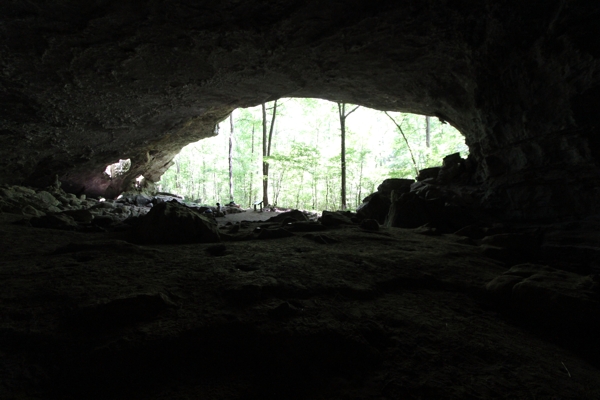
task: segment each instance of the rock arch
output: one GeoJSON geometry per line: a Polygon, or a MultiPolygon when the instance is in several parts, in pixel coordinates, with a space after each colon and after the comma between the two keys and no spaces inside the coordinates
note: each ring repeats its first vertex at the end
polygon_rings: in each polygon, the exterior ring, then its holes
{"type": "Polygon", "coordinates": [[[346,101],[380,109],[437,115],[462,131],[478,166],[477,179],[488,191],[485,201],[518,218],[540,218],[597,212],[599,137],[596,109],[600,101],[597,26],[600,7],[581,1],[455,1],[355,1],[335,3],[282,1],[264,3],[248,1],[195,2],[186,1],[127,2],[109,0],[76,6],[68,2],[21,3],[12,1],[4,5],[0,46],[0,99],[3,119],[0,123],[0,182],[44,186],[58,174],[69,191],[108,196],[118,193],[140,174],[156,181],[184,144],[215,134],[215,125],[233,109],[285,96],[312,97],[346,101]],[[106,181],[102,167],[124,157],[132,159],[132,170],[117,182],[106,181]]]}

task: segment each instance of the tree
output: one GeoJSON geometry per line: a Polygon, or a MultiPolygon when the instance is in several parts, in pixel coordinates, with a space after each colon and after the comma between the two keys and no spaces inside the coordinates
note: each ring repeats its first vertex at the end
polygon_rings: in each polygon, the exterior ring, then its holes
{"type": "Polygon", "coordinates": [[[431,147],[431,130],[430,117],[428,116],[425,117],[426,125],[426,147],[429,148],[431,147]]]}
{"type": "MultiPolygon", "coordinates": [[[[248,195],[249,197],[248,203],[249,207],[252,203],[253,195],[253,184],[255,172],[252,168],[251,173],[249,188],[249,193],[248,195]]],[[[251,143],[251,157],[253,160],[254,156],[254,145],[255,131],[254,126],[252,126],[251,143]]]]}
{"type": "Polygon", "coordinates": [[[231,202],[235,201],[234,200],[233,193],[233,138],[234,132],[233,111],[230,115],[230,124],[229,147],[228,157],[229,161],[229,197],[231,202]]]}
{"type": "MultiPolygon", "coordinates": [[[[157,183],[159,190],[183,195],[186,199],[211,204],[228,201],[233,186],[233,198],[248,205],[262,197],[262,161],[268,163],[268,199],[283,207],[293,207],[317,210],[340,209],[341,179],[340,124],[338,103],[317,99],[279,100],[276,105],[276,127],[272,112],[275,105],[271,102],[265,104],[265,119],[262,114],[262,106],[235,110],[233,116],[222,121],[219,129],[222,134],[187,145],[173,160],[172,165],[157,183]],[[265,154],[263,158],[260,145],[262,120],[266,121],[265,154]],[[233,139],[230,134],[232,118],[234,130],[233,139]]],[[[363,197],[374,192],[383,179],[414,177],[416,170],[439,165],[445,155],[458,152],[464,157],[467,150],[463,136],[449,125],[442,125],[434,118],[429,119],[430,147],[427,149],[427,121],[424,115],[389,113],[401,127],[390,124],[389,117],[381,111],[360,107],[352,115],[352,128],[360,130],[360,135],[352,135],[346,121],[344,128],[344,154],[346,170],[346,208],[353,208],[360,205],[363,197]]],[[[345,106],[343,115],[347,117],[354,106],[345,106]]]]}
{"type": "Polygon", "coordinates": [[[341,133],[341,209],[344,210],[347,208],[346,190],[346,120],[348,116],[359,108],[359,106],[355,106],[352,110],[347,113],[345,112],[346,102],[337,102],[341,133]]]}
{"type": "Polygon", "coordinates": [[[408,150],[412,159],[415,171],[415,178],[419,173],[419,169],[415,158],[406,136],[401,126],[404,121],[404,120],[399,124],[397,123],[393,117],[389,115],[387,111],[385,113],[392,121],[394,123],[404,139],[406,143],[407,147],[408,150]]]}
{"type": "Polygon", "coordinates": [[[273,105],[269,130],[267,125],[268,125],[266,113],[266,104],[262,102],[262,117],[263,139],[263,162],[262,160],[263,168],[263,203],[265,207],[269,205],[268,194],[268,184],[269,168],[268,157],[270,157],[274,126],[277,110],[277,99],[273,105]],[[267,129],[269,133],[267,138],[267,129]]]}

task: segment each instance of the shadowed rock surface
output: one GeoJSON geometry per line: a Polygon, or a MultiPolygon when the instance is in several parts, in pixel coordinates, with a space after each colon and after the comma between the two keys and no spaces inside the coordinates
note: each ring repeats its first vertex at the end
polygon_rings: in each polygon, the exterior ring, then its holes
{"type": "Polygon", "coordinates": [[[600,173],[600,136],[597,112],[600,107],[600,5],[583,0],[345,1],[114,1],[5,0],[0,6],[0,395],[7,399],[480,399],[485,398],[600,399],[600,279],[600,173]],[[467,160],[450,154],[438,168],[420,172],[416,182],[385,180],[357,213],[329,212],[318,221],[296,213],[266,222],[236,214],[236,225],[225,226],[227,216],[212,222],[198,214],[210,209],[184,206],[176,195],[152,196],[153,186],[184,144],[214,135],[216,125],[234,109],[292,96],[325,98],[387,110],[419,113],[437,117],[462,131],[471,152],[467,160]],[[103,171],[108,164],[131,158],[131,170],[111,180],[103,171]],[[135,177],[145,175],[144,187],[134,191],[135,177]]]}
{"type": "Polygon", "coordinates": [[[0,123],[0,180],[9,183],[47,185],[58,174],[68,191],[113,197],[125,190],[140,173],[151,181],[157,180],[183,145],[216,134],[215,127],[232,109],[286,96],[313,97],[340,100],[381,109],[434,115],[458,128],[464,134],[476,166],[475,179],[486,187],[485,203],[517,218],[548,218],[597,212],[599,144],[596,111],[600,99],[597,33],[598,6],[592,2],[534,1],[469,1],[441,4],[437,1],[359,1],[330,3],[289,1],[262,3],[231,1],[209,2],[175,1],[129,2],[105,0],[76,6],[70,2],[3,2],[0,47],[0,95],[3,119],[0,123]],[[131,158],[132,166],[126,175],[110,180],[103,173],[105,166],[122,158],[131,158]]]}

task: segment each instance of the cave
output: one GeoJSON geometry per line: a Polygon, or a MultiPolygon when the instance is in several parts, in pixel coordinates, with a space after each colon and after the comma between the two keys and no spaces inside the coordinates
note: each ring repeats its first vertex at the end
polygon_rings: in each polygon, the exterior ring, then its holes
{"type": "Polygon", "coordinates": [[[600,398],[600,214],[600,135],[597,111],[600,107],[600,5],[577,0],[519,1],[254,1],[24,1],[6,0],[0,7],[0,272],[0,397],[26,399],[215,398],[228,399],[360,399],[600,398]],[[317,221],[276,221],[279,227],[257,226],[242,239],[215,226],[189,226],[176,232],[156,227],[162,220],[148,217],[157,210],[197,219],[187,207],[175,210],[177,201],[156,203],[145,216],[139,213],[151,201],[148,196],[183,145],[218,134],[215,127],[236,108],[253,106],[284,97],[310,97],[436,117],[461,131],[469,148],[469,159],[440,159],[439,179],[424,173],[416,182],[383,181],[362,214],[327,213],[317,221]],[[115,209],[138,220],[135,225],[113,224],[115,209]],[[123,159],[130,168],[112,176],[104,170],[123,159]],[[208,240],[190,240],[196,234],[208,240]]]}

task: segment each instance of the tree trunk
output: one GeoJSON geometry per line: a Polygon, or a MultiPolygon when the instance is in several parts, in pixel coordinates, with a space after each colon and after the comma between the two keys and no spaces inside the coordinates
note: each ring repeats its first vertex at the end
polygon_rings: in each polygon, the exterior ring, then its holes
{"type": "Polygon", "coordinates": [[[277,99],[274,103],[273,110],[270,127],[269,130],[267,127],[266,107],[265,103],[262,103],[262,109],[263,141],[263,204],[266,208],[269,204],[268,197],[268,187],[269,165],[265,158],[270,156],[273,133],[277,107],[277,99]],[[270,131],[267,138],[267,129],[268,130],[270,131]]]}
{"type": "Polygon", "coordinates": [[[301,193],[304,178],[304,174],[302,171],[301,174],[300,184],[297,191],[296,198],[296,207],[294,208],[298,209],[299,207],[299,203],[300,191],[301,193]]]}
{"type": "Polygon", "coordinates": [[[266,108],[265,103],[262,103],[262,129],[263,133],[262,138],[262,153],[263,159],[262,163],[263,175],[263,205],[266,207],[268,204],[268,163],[264,160],[267,155],[267,129],[266,108]]]}
{"type": "Polygon", "coordinates": [[[384,112],[396,126],[401,134],[407,146],[407,148],[411,156],[411,157],[415,171],[415,177],[419,175],[418,165],[415,158],[407,138],[402,129],[401,126],[404,120],[399,124],[395,121],[393,117],[386,111],[384,111],[384,112]]]}
{"type": "Polygon", "coordinates": [[[329,207],[329,196],[330,182],[329,178],[326,178],[326,187],[325,204],[325,209],[327,210],[329,207]]]}
{"type": "Polygon", "coordinates": [[[232,202],[234,201],[233,192],[233,167],[232,158],[233,140],[234,130],[233,115],[233,111],[230,115],[230,125],[229,148],[229,193],[230,201],[232,202]]]}
{"type": "Polygon", "coordinates": [[[361,203],[362,205],[362,185],[363,175],[364,157],[361,157],[360,166],[359,178],[357,194],[356,209],[361,203]]]}
{"type": "Polygon", "coordinates": [[[431,147],[430,140],[430,118],[431,117],[427,116],[425,117],[426,121],[426,147],[429,148],[431,147]]]}
{"type": "Polygon", "coordinates": [[[343,102],[340,111],[339,109],[340,114],[341,142],[341,210],[346,210],[347,206],[346,201],[346,162],[345,155],[346,157],[345,140],[345,116],[344,111],[345,105],[343,102]]]}
{"type": "Polygon", "coordinates": [[[175,185],[178,192],[177,194],[179,194],[180,188],[181,187],[180,182],[180,165],[177,157],[173,160],[175,161],[176,169],[176,176],[175,185]]]}
{"type": "Polygon", "coordinates": [[[357,106],[346,114],[345,109],[346,102],[338,102],[338,110],[340,122],[341,136],[341,210],[346,210],[347,206],[346,193],[346,149],[345,145],[346,133],[345,122],[346,124],[346,118],[360,106],[357,106]]]}
{"type": "MultiPolygon", "coordinates": [[[[248,199],[248,206],[249,208],[252,204],[254,200],[252,199],[253,195],[253,191],[254,169],[254,165],[251,170],[251,174],[250,181],[248,199]]],[[[253,124],[252,128],[251,143],[251,161],[254,161],[254,139],[255,129],[253,124]]]]}
{"type": "Polygon", "coordinates": [[[286,171],[282,170],[278,178],[276,177],[274,182],[273,183],[274,199],[273,206],[276,206],[278,201],[279,196],[281,189],[283,179],[286,171]]]}
{"type": "Polygon", "coordinates": [[[206,185],[207,178],[206,169],[206,162],[204,158],[203,160],[202,173],[202,202],[206,203],[207,196],[206,185]]]}
{"type": "Polygon", "coordinates": [[[217,172],[213,171],[213,190],[214,196],[213,200],[219,201],[218,198],[218,193],[217,184],[216,173],[217,172]]]}

